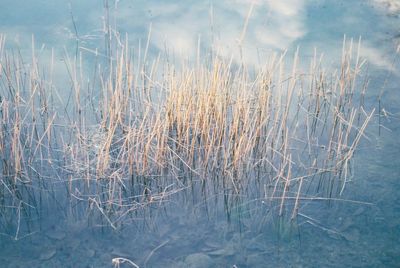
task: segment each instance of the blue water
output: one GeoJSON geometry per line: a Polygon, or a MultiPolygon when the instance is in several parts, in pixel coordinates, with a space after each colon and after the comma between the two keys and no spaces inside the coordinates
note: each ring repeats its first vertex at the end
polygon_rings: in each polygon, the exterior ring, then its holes
{"type": "MultiPolygon", "coordinates": [[[[365,101],[368,108],[378,108],[378,96],[382,92],[381,106],[385,111],[374,117],[353,159],[352,176],[341,199],[358,201],[305,202],[295,222],[289,223],[274,215],[262,201],[249,198],[224,200],[222,194],[216,197],[199,195],[184,191],[162,204],[151,207],[134,215],[117,230],[112,230],[106,223],[73,216],[79,209],[57,214],[50,209],[42,211],[43,215],[31,215],[33,223],[41,216],[46,219],[28,229],[24,229],[15,240],[15,233],[3,233],[0,237],[0,267],[112,267],[112,259],[118,257],[128,258],[140,266],[157,267],[398,267],[400,263],[400,143],[398,139],[400,132],[400,65],[395,59],[396,48],[399,44],[400,14],[389,10],[385,5],[370,1],[255,1],[246,32],[241,40],[243,28],[251,6],[251,1],[122,1],[110,2],[110,24],[116,26],[121,36],[127,34],[135,49],[144,48],[151,28],[150,58],[164,52],[176,62],[196,55],[199,42],[202,48],[212,47],[219,50],[221,54],[252,65],[261,65],[271,52],[293,51],[300,46],[301,58],[305,61],[313,56],[315,48],[324,55],[325,65],[333,68],[339,65],[343,38],[358,40],[362,38],[361,55],[367,62],[369,85],[365,101]]],[[[0,0],[0,33],[6,34],[6,46],[11,49],[19,48],[22,54],[28,56],[31,50],[32,36],[44,59],[54,50],[57,59],[55,73],[62,80],[63,58],[67,52],[73,55],[77,50],[90,58],[95,49],[104,50],[104,26],[105,12],[101,1],[86,1],[0,0]]],[[[125,263],[120,267],[131,267],[125,263]]]]}

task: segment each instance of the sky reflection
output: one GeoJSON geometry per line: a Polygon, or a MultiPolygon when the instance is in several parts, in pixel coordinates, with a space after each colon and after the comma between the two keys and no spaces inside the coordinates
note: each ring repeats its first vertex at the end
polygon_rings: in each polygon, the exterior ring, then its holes
{"type": "MultiPolygon", "coordinates": [[[[339,62],[343,35],[356,40],[362,37],[362,56],[378,68],[392,70],[391,62],[398,40],[396,40],[398,17],[397,2],[384,0],[360,1],[288,0],[275,1],[271,0],[173,1],[145,0],[131,1],[113,1],[109,0],[111,18],[109,23],[119,31],[120,36],[128,35],[132,46],[138,47],[138,40],[141,40],[141,47],[145,46],[148,34],[151,28],[150,46],[152,52],[167,52],[176,59],[194,58],[197,54],[199,44],[203,52],[212,48],[222,56],[254,65],[261,65],[272,52],[293,51],[300,45],[302,57],[312,56],[316,47],[329,62],[339,62]]],[[[54,48],[59,55],[64,54],[64,47],[74,52],[77,38],[84,53],[98,48],[102,49],[104,45],[105,10],[102,1],[66,1],[58,0],[52,1],[38,0],[18,1],[3,0],[0,15],[1,20],[0,33],[6,34],[9,46],[17,46],[22,50],[30,51],[32,35],[34,35],[38,48],[42,44],[54,48]]]]}

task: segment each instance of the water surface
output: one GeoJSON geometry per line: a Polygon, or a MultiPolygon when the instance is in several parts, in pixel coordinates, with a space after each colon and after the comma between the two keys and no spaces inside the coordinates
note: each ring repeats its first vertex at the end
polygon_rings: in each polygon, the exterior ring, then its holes
{"type": "MultiPolygon", "coordinates": [[[[178,194],[162,205],[155,205],[135,215],[118,230],[113,230],[104,222],[95,222],[83,219],[79,221],[73,220],[74,211],[55,213],[53,209],[44,210],[43,215],[32,215],[31,222],[41,222],[17,235],[13,232],[0,235],[0,263],[7,267],[112,267],[112,258],[121,257],[129,259],[141,266],[156,267],[357,267],[396,267],[400,262],[400,164],[399,151],[400,120],[399,65],[395,60],[395,52],[399,43],[400,13],[379,1],[254,1],[253,7],[250,1],[148,1],[109,1],[110,23],[117,28],[120,36],[128,35],[133,47],[144,49],[150,31],[150,58],[163,53],[176,62],[195,57],[199,46],[205,51],[211,47],[227,58],[232,56],[237,62],[244,61],[250,65],[261,66],[272,52],[293,51],[300,47],[300,55],[305,63],[314,55],[314,49],[323,54],[327,68],[333,68],[340,65],[343,38],[357,42],[361,36],[361,57],[367,60],[367,69],[370,80],[365,107],[378,108],[378,96],[382,93],[381,104],[385,111],[382,117],[375,116],[366,133],[369,138],[363,140],[353,160],[352,177],[340,199],[358,201],[371,204],[338,201],[322,202],[305,202],[301,208],[301,213],[290,226],[272,214],[264,203],[249,196],[230,200],[227,206],[222,196],[189,195],[184,192],[178,194]],[[243,30],[247,18],[247,29],[243,30]],[[47,220],[38,220],[40,216],[47,220]]],[[[6,34],[8,48],[19,49],[23,55],[30,55],[33,35],[36,48],[42,48],[43,59],[54,49],[57,61],[55,73],[61,75],[65,53],[75,54],[77,48],[83,55],[92,56],[95,49],[104,52],[104,23],[106,15],[103,5],[97,1],[2,1],[0,11],[0,33],[6,34]]]]}

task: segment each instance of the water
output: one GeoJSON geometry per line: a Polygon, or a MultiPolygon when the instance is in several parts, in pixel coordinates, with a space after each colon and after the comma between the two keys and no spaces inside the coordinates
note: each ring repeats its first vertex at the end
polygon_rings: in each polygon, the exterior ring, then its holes
{"type": "MultiPolygon", "coordinates": [[[[362,141],[353,160],[352,177],[340,199],[364,202],[335,201],[327,202],[312,201],[303,203],[298,217],[291,226],[272,213],[262,201],[246,197],[224,200],[222,193],[216,197],[220,201],[215,203],[215,197],[183,191],[161,204],[156,204],[134,215],[119,230],[112,230],[104,221],[98,222],[94,219],[76,221],[65,215],[73,215],[74,211],[57,214],[51,209],[42,211],[46,220],[28,230],[23,229],[17,237],[15,232],[0,235],[0,264],[5,267],[112,267],[112,259],[120,257],[129,259],[141,266],[156,267],[363,267],[397,267],[400,262],[400,198],[399,193],[400,162],[399,157],[400,113],[398,85],[400,81],[398,63],[392,64],[398,43],[400,13],[377,1],[255,1],[244,39],[240,41],[247,15],[250,9],[250,1],[221,1],[213,3],[206,1],[174,1],[170,4],[159,1],[118,1],[116,16],[111,3],[111,24],[116,24],[121,35],[127,34],[135,47],[144,47],[151,24],[150,54],[154,57],[160,50],[178,62],[189,56],[196,55],[199,37],[203,48],[211,46],[221,50],[222,55],[231,55],[239,61],[244,59],[248,64],[261,65],[263,60],[273,51],[293,50],[300,45],[302,59],[311,58],[314,48],[323,53],[328,66],[339,66],[343,35],[356,40],[362,35],[361,55],[368,61],[370,83],[366,98],[366,107],[376,108],[378,95],[382,92],[381,104],[385,112],[380,120],[383,127],[378,128],[379,118],[375,116],[366,133],[369,138],[362,141]]],[[[103,47],[104,34],[102,30],[105,12],[102,5],[94,1],[66,3],[62,1],[12,1],[2,0],[0,12],[0,33],[6,33],[9,48],[19,47],[24,55],[30,54],[32,33],[37,47],[45,44],[42,54],[50,54],[50,48],[54,48],[57,60],[63,58],[65,51],[74,55],[77,45],[82,53],[89,56],[96,47],[103,47]]],[[[65,68],[63,63],[57,61],[55,73],[57,78],[58,68],[65,68]]],[[[32,215],[32,223],[40,216],[32,215]]],[[[131,267],[125,263],[120,267],[131,267]]]]}

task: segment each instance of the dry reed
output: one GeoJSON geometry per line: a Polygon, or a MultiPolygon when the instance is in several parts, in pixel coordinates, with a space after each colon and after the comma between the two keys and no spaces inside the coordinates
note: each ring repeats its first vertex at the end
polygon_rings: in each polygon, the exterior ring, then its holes
{"type": "Polygon", "coordinates": [[[4,49],[4,37],[0,36],[0,155],[1,159],[0,210],[3,225],[13,220],[7,216],[39,206],[42,201],[42,193],[47,192],[46,199],[63,200],[65,195],[72,213],[77,216],[79,208],[89,209],[89,215],[96,215],[113,228],[117,228],[130,213],[153,204],[161,205],[177,193],[199,182],[203,187],[203,191],[218,193],[222,189],[232,195],[246,195],[250,189],[257,191],[256,197],[270,202],[279,215],[296,216],[301,201],[321,194],[329,199],[342,193],[349,180],[350,161],[375,111],[365,112],[360,100],[365,91],[361,82],[357,81],[363,62],[352,50],[353,45],[344,43],[341,69],[335,72],[325,72],[319,59],[315,55],[308,72],[301,71],[298,52],[291,61],[291,68],[285,65],[288,57],[284,55],[273,55],[263,67],[251,73],[244,65],[238,65],[215,56],[207,63],[175,67],[159,58],[150,61],[145,48],[145,62],[133,59],[127,42],[120,42],[106,63],[94,66],[92,75],[83,74],[83,56],[65,57],[66,71],[71,85],[56,86],[48,76],[50,72],[41,66],[33,48],[31,65],[27,66],[18,53],[4,49]],[[53,189],[57,183],[65,186],[63,191],[53,189]]]}

